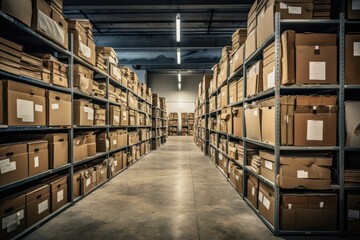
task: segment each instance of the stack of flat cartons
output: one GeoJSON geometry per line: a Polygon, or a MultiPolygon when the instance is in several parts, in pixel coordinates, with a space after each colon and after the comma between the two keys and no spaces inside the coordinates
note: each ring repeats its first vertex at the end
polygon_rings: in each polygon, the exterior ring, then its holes
{"type": "Polygon", "coordinates": [[[331,18],[332,6],[332,1],[330,0],[313,0],[313,18],[316,19],[329,19],[331,18]]]}
{"type": "Polygon", "coordinates": [[[182,112],[181,115],[181,135],[183,136],[187,136],[188,134],[188,113],[184,112],[182,112]]]}
{"type": "Polygon", "coordinates": [[[194,133],[194,113],[188,113],[188,120],[189,118],[188,123],[189,124],[188,133],[189,135],[193,135],[194,133]]]}
{"type": "Polygon", "coordinates": [[[235,31],[232,36],[232,48],[230,64],[230,75],[233,73],[242,66],[243,62],[244,47],[245,39],[246,41],[247,29],[245,28],[241,28],[236,31],[235,31]]]}
{"type": "Polygon", "coordinates": [[[42,59],[36,57],[26,53],[22,52],[21,54],[21,58],[20,75],[41,80],[42,78],[42,69],[43,71],[42,59]]]}
{"type": "MultiPolygon", "coordinates": [[[[43,59],[43,69],[44,67],[43,73],[46,69],[50,74],[50,78],[49,83],[60,86],[64,87],[68,87],[68,65],[59,61],[59,60],[50,54],[47,54],[42,57],[43,59]]],[[[44,78],[43,76],[43,81],[45,81],[44,78]]]]}
{"type": "Polygon", "coordinates": [[[0,69],[13,74],[18,75],[20,74],[20,70],[22,51],[23,46],[14,43],[3,38],[0,38],[0,69]]]}
{"type": "Polygon", "coordinates": [[[230,71],[230,55],[232,50],[231,46],[225,46],[222,50],[222,55],[221,59],[219,63],[219,73],[217,82],[217,86],[219,86],[228,79],[230,71]]]}
{"type": "Polygon", "coordinates": [[[118,65],[118,59],[116,51],[111,47],[98,47],[97,45],[96,50],[96,52],[100,54],[102,54],[104,60],[108,60],[110,64],[112,64],[116,66],[118,65]]]}
{"type": "Polygon", "coordinates": [[[107,71],[107,69],[106,62],[102,53],[98,51],[98,47],[96,47],[96,67],[105,72],[107,71]]]}
{"type": "Polygon", "coordinates": [[[74,64],[74,68],[73,66],[74,72],[74,87],[76,87],[79,91],[84,92],[90,95],[93,91],[93,71],[87,68],[80,64],[74,64]]]}
{"type": "Polygon", "coordinates": [[[179,124],[178,113],[176,112],[171,112],[169,115],[169,136],[174,136],[178,135],[178,122],[179,124]]]}

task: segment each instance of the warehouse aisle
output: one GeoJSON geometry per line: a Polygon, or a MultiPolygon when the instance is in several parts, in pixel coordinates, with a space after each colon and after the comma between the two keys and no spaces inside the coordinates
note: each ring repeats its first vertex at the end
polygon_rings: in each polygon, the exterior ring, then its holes
{"type": "Polygon", "coordinates": [[[170,137],[167,143],[157,151],[153,152],[108,183],[25,238],[29,240],[50,239],[144,239],[274,239],[271,233],[234,190],[209,159],[203,155],[193,142],[193,137],[170,137]]]}

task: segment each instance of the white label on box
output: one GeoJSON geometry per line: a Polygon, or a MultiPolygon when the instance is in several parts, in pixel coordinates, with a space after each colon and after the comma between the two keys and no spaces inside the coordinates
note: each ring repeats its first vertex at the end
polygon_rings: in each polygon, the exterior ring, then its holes
{"type": "Polygon", "coordinates": [[[263,200],[263,193],[260,191],[259,190],[258,199],[261,203],[263,200]]]}
{"type": "Polygon", "coordinates": [[[41,105],[35,104],[35,111],[38,112],[43,112],[43,106],[41,105]]]}
{"type": "Polygon", "coordinates": [[[88,187],[91,183],[91,178],[89,177],[86,181],[86,187],[88,187]]]}
{"type": "Polygon", "coordinates": [[[113,140],[113,145],[116,145],[117,144],[117,140],[113,140]]]}
{"type": "Polygon", "coordinates": [[[358,210],[353,210],[349,209],[348,212],[348,218],[359,219],[360,217],[360,213],[359,215],[360,211],[358,210]]]}
{"type": "Polygon", "coordinates": [[[307,140],[319,141],[323,141],[323,121],[321,120],[308,120],[307,123],[307,140]]]}
{"type": "Polygon", "coordinates": [[[1,167],[0,172],[2,174],[6,174],[4,173],[10,172],[16,170],[16,162],[10,162],[9,165],[1,167]]]}
{"type": "Polygon", "coordinates": [[[17,99],[17,118],[21,118],[23,122],[34,122],[34,102],[32,101],[17,99]]]}
{"type": "Polygon", "coordinates": [[[65,41],[65,33],[64,29],[48,16],[39,10],[38,11],[38,23],[41,30],[42,30],[52,37],[55,40],[59,42],[64,43],[65,41]]]}
{"type": "Polygon", "coordinates": [[[268,169],[272,170],[273,169],[272,162],[268,161],[265,161],[265,167],[268,169]]]}
{"type": "Polygon", "coordinates": [[[120,121],[120,116],[115,115],[114,117],[114,121],[117,123],[121,122],[120,121]]]}
{"type": "Polygon", "coordinates": [[[60,190],[62,191],[57,192],[57,203],[61,202],[64,198],[64,190],[60,190]]]}
{"type": "Polygon", "coordinates": [[[230,96],[230,103],[234,102],[233,101],[233,96],[230,96]]]}
{"type": "Polygon", "coordinates": [[[264,195],[263,200],[263,204],[268,211],[270,208],[270,202],[264,195]]]}
{"type": "Polygon", "coordinates": [[[297,170],[297,178],[298,178],[305,179],[303,178],[307,179],[308,177],[308,172],[303,170],[297,170]]]}
{"type": "Polygon", "coordinates": [[[56,104],[52,104],[51,107],[52,111],[53,110],[59,109],[59,105],[57,102],[56,104]]]}
{"type": "Polygon", "coordinates": [[[5,167],[10,165],[10,159],[8,158],[6,159],[0,160],[0,168],[5,167]]]}
{"type": "Polygon", "coordinates": [[[21,210],[8,216],[3,218],[2,221],[2,230],[3,230],[7,229],[7,233],[8,233],[16,229],[17,226],[20,225],[20,222],[23,218],[24,220],[24,210],[21,210]]]}
{"type": "Polygon", "coordinates": [[[94,109],[92,108],[88,108],[87,117],[88,120],[94,120],[94,109]]]}
{"type": "Polygon", "coordinates": [[[309,80],[322,80],[320,81],[326,80],[326,62],[309,62],[309,80]]]}
{"type": "Polygon", "coordinates": [[[360,10],[360,0],[352,0],[352,10],[360,10]]]}
{"type": "Polygon", "coordinates": [[[114,166],[117,167],[118,165],[117,159],[115,162],[114,160],[114,166]]]}
{"type": "Polygon", "coordinates": [[[46,200],[38,204],[38,214],[40,214],[48,209],[48,200],[46,200]]]}
{"type": "Polygon", "coordinates": [[[110,143],[109,145],[109,140],[107,138],[105,142],[106,143],[106,147],[108,150],[110,143]]]}
{"type": "Polygon", "coordinates": [[[84,108],[84,112],[87,113],[88,113],[90,108],[85,106],[84,108]]]}
{"type": "Polygon", "coordinates": [[[235,175],[236,180],[239,181],[239,176],[237,175],[235,175]]]}
{"type": "Polygon", "coordinates": [[[239,54],[238,53],[238,51],[237,51],[234,56],[234,61],[238,60],[239,55],[238,57],[239,54]]]}
{"type": "Polygon", "coordinates": [[[288,7],[286,3],[280,2],[280,9],[287,9],[288,7]]]}
{"type": "Polygon", "coordinates": [[[255,110],[253,113],[254,116],[258,116],[258,110],[255,110]]]}
{"type": "Polygon", "coordinates": [[[87,46],[81,42],[79,41],[80,50],[81,54],[87,58],[91,58],[91,49],[87,46]]]}
{"type": "Polygon", "coordinates": [[[319,205],[320,208],[323,208],[324,206],[324,202],[320,202],[319,205]]]}
{"type": "Polygon", "coordinates": [[[297,15],[302,14],[302,8],[300,7],[295,7],[289,6],[288,9],[288,13],[291,14],[299,14],[297,15]]]}
{"type": "Polygon", "coordinates": [[[289,203],[288,205],[288,209],[292,209],[292,204],[289,203]]]}
{"type": "Polygon", "coordinates": [[[219,159],[222,160],[223,158],[222,154],[219,154],[219,159]]]}
{"type": "Polygon", "coordinates": [[[360,42],[354,42],[353,45],[354,50],[353,51],[354,56],[360,56],[360,42]]]}
{"type": "Polygon", "coordinates": [[[272,72],[267,74],[267,84],[269,89],[275,87],[275,70],[274,67],[272,72]]]}
{"type": "Polygon", "coordinates": [[[255,196],[255,189],[256,188],[252,187],[252,195],[255,196]]]}
{"type": "Polygon", "coordinates": [[[226,168],[226,162],[224,160],[223,165],[223,167],[226,168]]]}
{"type": "Polygon", "coordinates": [[[39,157],[37,156],[35,157],[34,158],[34,166],[35,168],[39,167],[39,157]]]}

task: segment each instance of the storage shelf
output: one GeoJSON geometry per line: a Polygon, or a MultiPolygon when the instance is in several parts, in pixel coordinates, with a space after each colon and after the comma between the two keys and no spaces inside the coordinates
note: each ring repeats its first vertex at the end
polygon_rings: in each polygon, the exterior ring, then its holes
{"type": "Polygon", "coordinates": [[[216,110],[209,112],[209,114],[213,114],[219,112],[221,112],[221,109],[216,109],[216,110]]]}
{"type": "Polygon", "coordinates": [[[24,184],[32,182],[32,181],[40,179],[50,175],[70,168],[71,166],[71,164],[69,162],[68,164],[61,166],[57,168],[48,170],[44,172],[18,181],[4,185],[0,187],[0,192],[2,192],[9,189],[20,186],[24,184]]]}
{"type": "Polygon", "coordinates": [[[232,103],[228,105],[230,107],[243,105],[244,101],[242,100],[240,101],[239,101],[232,103]]]}
{"type": "Polygon", "coordinates": [[[101,76],[106,77],[108,76],[106,72],[104,72],[98,68],[92,65],[81,58],[74,54],[74,60],[76,63],[74,64],[78,63],[93,71],[98,74],[103,75],[101,76]]]}
{"type": "Polygon", "coordinates": [[[122,90],[126,90],[128,89],[127,86],[125,86],[121,83],[117,81],[113,78],[110,76],[109,77],[109,84],[122,90]]]}
{"type": "Polygon", "coordinates": [[[275,37],[275,33],[273,33],[259,48],[246,59],[245,58],[244,65],[247,67],[252,64],[253,61],[259,60],[259,57],[261,57],[264,49],[272,42],[274,41],[275,37]]]}
{"type": "Polygon", "coordinates": [[[79,130],[94,129],[105,129],[109,127],[110,126],[80,126],[74,125],[73,128],[75,130],[79,130]]]}
{"type": "Polygon", "coordinates": [[[360,191],[360,185],[356,186],[351,186],[345,185],[344,188],[345,190],[350,191],[360,191]]]}
{"type": "Polygon", "coordinates": [[[72,128],[69,126],[57,127],[39,126],[16,126],[0,125],[0,133],[3,132],[13,132],[32,131],[52,131],[65,130],[69,130],[72,128]]]}
{"type": "Polygon", "coordinates": [[[238,166],[244,169],[244,165],[239,161],[232,158],[228,158],[238,166]]]}
{"type": "Polygon", "coordinates": [[[244,197],[244,200],[250,207],[258,216],[269,229],[273,232],[274,232],[274,228],[273,225],[266,220],[259,211],[259,210],[255,208],[252,204],[247,198],[248,197],[244,197]]]}
{"type": "Polygon", "coordinates": [[[124,150],[128,147],[130,146],[125,146],[115,149],[109,151],[109,155],[119,151],[124,150]]]}
{"type": "Polygon", "coordinates": [[[75,96],[79,96],[87,99],[88,100],[94,100],[95,102],[99,102],[105,104],[109,101],[107,99],[94,96],[92,96],[86,93],[74,89],[73,91],[75,96]]]}
{"type": "Polygon", "coordinates": [[[227,133],[228,137],[239,140],[243,140],[243,137],[233,135],[229,134],[228,134],[227,133]]]}
{"type": "Polygon", "coordinates": [[[249,173],[257,178],[262,182],[272,187],[273,188],[275,188],[275,183],[272,181],[254,172],[249,168],[251,166],[244,166],[243,169],[247,171],[249,173]]]}
{"type": "Polygon", "coordinates": [[[74,166],[82,165],[83,164],[94,160],[102,157],[107,156],[107,152],[100,152],[102,153],[97,153],[96,155],[88,157],[87,158],[73,163],[74,166]]]}
{"type": "Polygon", "coordinates": [[[73,202],[74,204],[78,202],[89,195],[90,194],[95,191],[99,188],[101,187],[109,181],[109,179],[106,179],[106,180],[98,185],[97,185],[92,189],[88,192],[83,195],[78,197],[79,198],[74,199],[73,202]]]}
{"type": "Polygon", "coordinates": [[[347,151],[351,152],[354,151],[360,151],[360,147],[345,147],[344,150],[347,151]]]}
{"type": "Polygon", "coordinates": [[[317,25],[321,25],[336,24],[340,24],[340,20],[338,19],[283,19],[279,22],[283,25],[287,24],[290,25],[310,25],[308,24],[317,25]]]}
{"type": "Polygon", "coordinates": [[[234,80],[235,77],[243,75],[243,65],[241,65],[239,69],[238,69],[232,74],[228,77],[228,81],[230,81],[234,80]]]}
{"type": "Polygon", "coordinates": [[[360,85],[346,85],[344,86],[345,90],[360,90],[360,85]]]}
{"type": "Polygon", "coordinates": [[[265,98],[272,96],[274,96],[275,92],[276,91],[272,88],[273,89],[269,89],[265,91],[261,92],[258,94],[253,96],[247,97],[245,98],[244,102],[250,102],[265,98]]]}
{"type": "Polygon", "coordinates": [[[67,93],[71,93],[71,89],[69,88],[62,87],[44,82],[41,80],[28,77],[19,75],[12,74],[2,70],[0,70],[0,76],[3,76],[0,78],[5,79],[14,80],[21,83],[27,83],[36,86],[40,87],[50,90],[52,90],[67,93]]]}

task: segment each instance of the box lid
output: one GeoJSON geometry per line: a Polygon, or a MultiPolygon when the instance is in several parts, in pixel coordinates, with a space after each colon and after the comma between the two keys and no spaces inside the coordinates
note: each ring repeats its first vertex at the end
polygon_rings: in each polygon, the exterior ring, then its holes
{"type": "Polygon", "coordinates": [[[27,153],[27,147],[26,143],[8,143],[10,144],[6,144],[0,145],[0,158],[4,157],[8,157],[14,155],[20,154],[27,153]]]}
{"type": "Polygon", "coordinates": [[[31,141],[27,142],[28,151],[29,153],[36,152],[42,150],[47,150],[48,148],[48,141],[46,140],[38,140],[36,141],[31,141]]]}
{"type": "Polygon", "coordinates": [[[9,91],[19,92],[28,94],[33,95],[45,97],[45,89],[40,88],[36,87],[26,84],[20,83],[13,81],[9,80],[5,80],[6,85],[6,89],[9,91]]]}
{"type": "Polygon", "coordinates": [[[67,142],[68,140],[68,134],[66,133],[57,133],[55,134],[49,134],[45,135],[44,139],[45,139],[50,142],[48,143],[63,142],[67,142]]]}
{"type": "Polygon", "coordinates": [[[26,199],[24,194],[15,194],[13,195],[7,196],[1,199],[0,202],[0,216],[8,213],[7,210],[11,208],[15,211],[20,208],[23,208],[25,205],[25,199],[26,199]]]}
{"type": "MultiPolygon", "coordinates": [[[[332,166],[332,157],[330,157],[326,155],[322,155],[316,154],[318,155],[306,155],[286,156],[280,156],[280,164],[283,165],[296,165],[309,166],[313,165],[324,166],[332,166]]],[[[259,153],[260,157],[266,160],[273,162],[275,162],[275,155],[271,152],[263,150],[260,150],[259,153]]]]}
{"type": "Polygon", "coordinates": [[[336,105],[337,96],[323,95],[314,95],[310,96],[298,95],[296,97],[296,106],[332,106],[336,105]]]}
{"type": "Polygon", "coordinates": [[[54,91],[48,90],[47,93],[47,97],[50,99],[60,101],[65,101],[70,102],[71,100],[71,96],[70,94],[62,93],[54,91]]]}
{"type": "Polygon", "coordinates": [[[336,34],[315,33],[314,33],[297,33],[295,36],[295,46],[336,46],[337,37],[336,34]]]}
{"type": "Polygon", "coordinates": [[[40,194],[42,198],[43,197],[47,195],[49,195],[50,191],[50,186],[46,184],[39,184],[29,189],[25,190],[26,200],[27,204],[28,203],[37,199],[40,194]]]}

